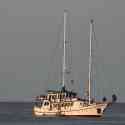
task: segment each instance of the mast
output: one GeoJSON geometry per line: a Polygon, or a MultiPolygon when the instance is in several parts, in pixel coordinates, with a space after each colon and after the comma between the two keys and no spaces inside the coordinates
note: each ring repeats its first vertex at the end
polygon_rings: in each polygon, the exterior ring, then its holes
{"type": "Polygon", "coordinates": [[[92,32],[93,28],[93,24],[94,20],[92,18],[90,21],[90,41],[89,45],[90,43],[89,48],[89,94],[88,92],[89,96],[88,94],[89,98],[89,105],[91,102],[91,81],[92,75],[91,77],[92,73],[91,75],[92,71],[91,72],[92,68],[92,34],[93,30],[92,32]]]}
{"type": "Polygon", "coordinates": [[[64,37],[63,41],[64,39],[63,43],[64,41],[63,46],[63,50],[64,48],[63,52],[64,50],[63,55],[63,73],[62,76],[63,74],[62,78],[63,76],[62,80],[63,79],[62,83],[62,87],[66,86],[65,85],[65,78],[66,64],[66,20],[67,14],[67,10],[64,10],[64,37]]]}

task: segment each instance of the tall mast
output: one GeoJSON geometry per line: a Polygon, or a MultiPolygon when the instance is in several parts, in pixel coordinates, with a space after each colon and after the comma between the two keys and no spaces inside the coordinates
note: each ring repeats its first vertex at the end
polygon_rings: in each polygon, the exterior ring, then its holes
{"type": "Polygon", "coordinates": [[[91,75],[92,70],[91,72],[92,68],[92,36],[93,28],[93,24],[94,20],[92,18],[90,21],[90,39],[89,52],[89,105],[91,101],[91,81],[92,75],[91,77],[92,73],[91,75]]]}
{"type": "Polygon", "coordinates": [[[63,80],[62,85],[64,88],[65,84],[65,78],[66,64],[66,20],[67,14],[67,10],[64,10],[64,37],[63,50],[64,48],[63,57],[63,80]]]}

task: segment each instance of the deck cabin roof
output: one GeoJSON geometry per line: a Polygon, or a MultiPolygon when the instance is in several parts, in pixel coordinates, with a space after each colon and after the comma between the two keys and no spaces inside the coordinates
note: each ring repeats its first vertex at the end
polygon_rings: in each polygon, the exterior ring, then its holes
{"type": "Polygon", "coordinates": [[[50,94],[51,92],[52,94],[63,93],[61,91],[57,90],[48,90],[46,91],[50,94]]]}

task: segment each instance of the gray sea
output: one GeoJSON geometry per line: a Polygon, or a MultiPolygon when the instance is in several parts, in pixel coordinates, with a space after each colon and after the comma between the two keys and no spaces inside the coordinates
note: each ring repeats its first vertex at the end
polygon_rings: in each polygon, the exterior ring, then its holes
{"type": "Polygon", "coordinates": [[[76,117],[72,118],[56,117],[46,118],[48,117],[40,118],[36,118],[32,117],[32,109],[33,103],[15,102],[0,102],[0,125],[125,125],[125,103],[118,103],[114,104],[107,109],[103,117],[101,118],[86,118],[76,117]]]}

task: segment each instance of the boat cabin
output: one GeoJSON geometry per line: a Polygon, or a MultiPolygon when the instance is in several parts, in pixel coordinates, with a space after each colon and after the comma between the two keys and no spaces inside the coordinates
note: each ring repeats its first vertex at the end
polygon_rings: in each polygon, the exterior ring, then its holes
{"type": "Polygon", "coordinates": [[[66,93],[64,92],[51,90],[48,90],[47,99],[50,101],[59,101],[60,99],[64,99],[66,97],[66,93]]]}

